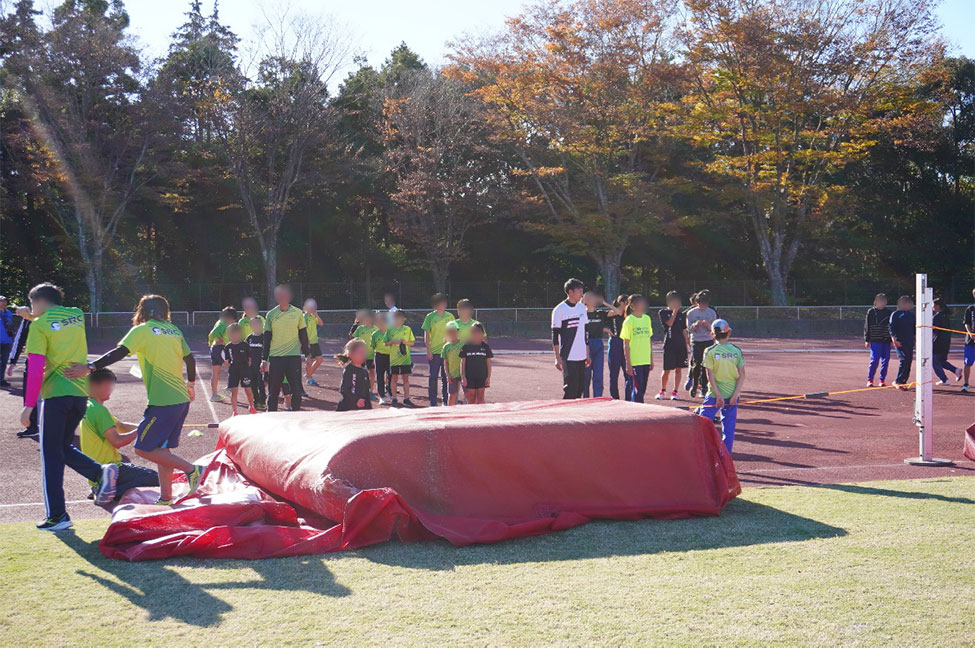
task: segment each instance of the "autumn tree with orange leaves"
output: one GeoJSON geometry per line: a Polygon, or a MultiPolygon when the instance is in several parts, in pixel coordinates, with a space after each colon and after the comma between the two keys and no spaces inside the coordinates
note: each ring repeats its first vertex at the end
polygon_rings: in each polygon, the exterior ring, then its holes
{"type": "Polygon", "coordinates": [[[868,152],[887,116],[910,120],[910,113],[927,113],[934,107],[907,90],[938,53],[931,0],[684,0],[689,13],[684,33],[688,63],[696,76],[692,91],[684,98],[688,118],[682,129],[695,143],[714,152],[706,168],[716,182],[723,183],[726,197],[750,221],[770,284],[772,304],[786,304],[786,282],[805,236],[813,227],[824,227],[844,188],[836,174],[868,152]]]}
{"type": "Polygon", "coordinates": [[[633,237],[653,230],[666,210],[660,193],[673,155],[671,124],[681,89],[681,66],[676,63],[672,29],[677,7],[675,0],[578,0],[566,3],[555,0],[527,8],[522,15],[508,20],[506,30],[497,36],[455,43],[448,73],[475,87],[473,94],[484,102],[496,138],[511,150],[520,164],[514,171],[527,180],[541,209],[547,214],[547,231],[568,250],[589,256],[596,262],[607,292],[614,295],[620,286],[622,256],[633,237]]]}

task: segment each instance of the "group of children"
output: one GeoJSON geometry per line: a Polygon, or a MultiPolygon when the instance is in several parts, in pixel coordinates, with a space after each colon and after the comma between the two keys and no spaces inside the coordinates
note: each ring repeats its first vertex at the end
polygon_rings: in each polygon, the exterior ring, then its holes
{"type": "MultiPolygon", "coordinates": [[[[395,306],[395,302],[387,295],[387,313],[364,310],[358,312],[343,353],[337,357],[343,368],[338,410],[370,409],[373,402],[399,407],[398,388],[402,387],[403,407],[418,407],[411,397],[410,378],[413,369],[412,352],[416,339],[405,312],[395,306]]],[[[426,315],[421,326],[429,369],[427,398],[430,406],[456,405],[462,387],[468,404],[485,403],[485,390],[490,387],[492,350],[486,341],[485,327],[473,318],[473,304],[465,298],[457,303],[457,317],[447,311],[448,300],[444,294],[435,294],[431,301],[432,311],[426,315]]]]}
{"type": "MultiPolygon", "coordinates": [[[[563,398],[570,399],[590,396],[602,397],[603,335],[609,334],[608,358],[611,397],[620,398],[618,378],[621,369],[624,374],[624,398],[629,401],[643,403],[654,365],[652,340],[653,324],[648,299],[641,294],[621,295],[610,305],[597,291],[586,292],[582,280],[570,279],[564,285],[566,298],[552,310],[552,334],[556,368],[563,373],[563,398]]],[[[704,399],[697,413],[711,417],[720,414],[724,441],[730,452],[733,443],[738,403],[745,376],[743,353],[737,346],[730,343],[731,326],[710,307],[710,295],[707,290],[696,293],[691,300],[691,307],[685,310],[680,296],[673,290],[667,294],[667,306],[657,313],[664,330],[662,383],[656,399],[667,399],[667,389],[671,373],[675,375],[670,398],[677,401],[682,369],[688,368],[688,357],[692,360],[690,376],[684,386],[693,398],[700,392],[704,399]]]]}
{"type": "MultiPolygon", "coordinates": [[[[873,306],[866,314],[864,324],[864,339],[866,348],[870,351],[868,370],[867,387],[885,387],[891,349],[895,349],[899,361],[897,373],[893,384],[899,389],[908,390],[912,383],[910,377],[915,347],[916,329],[916,317],[914,311],[914,300],[906,294],[898,298],[896,311],[889,309],[887,295],[880,293],[875,296],[873,306]]],[[[963,322],[965,337],[963,367],[957,367],[948,361],[952,336],[951,311],[943,299],[939,298],[933,301],[932,336],[932,368],[938,379],[937,385],[949,385],[948,373],[953,374],[956,381],[964,381],[960,391],[967,392],[971,389],[970,382],[971,369],[975,362],[975,305],[966,308],[963,322]]]]}

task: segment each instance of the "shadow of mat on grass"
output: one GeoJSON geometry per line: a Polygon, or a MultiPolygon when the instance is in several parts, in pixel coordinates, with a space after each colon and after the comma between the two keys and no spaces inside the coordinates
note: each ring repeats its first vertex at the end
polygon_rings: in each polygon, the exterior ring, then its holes
{"type": "Polygon", "coordinates": [[[455,547],[443,540],[409,544],[390,542],[358,550],[356,555],[381,564],[431,570],[449,570],[458,566],[482,564],[511,564],[641,555],[746,546],[846,536],[846,530],[739,498],[728,504],[721,516],[677,520],[595,521],[561,532],[492,544],[455,547]]]}
{"type": "Polygon", "coordinates": [[[91,580],[125,598],[131,603],[146,610],[150,621],[171,618],[190,625],[204,627],[217,625],[233,607],[210,591],[245,589],[280,591],[304,591],[330,597],[342,597],[351,594],[349,589],[338,583],[320,556],[307,556],[277,560],[205,560],[181,559],[132,563],[105,558],[98,548],[98,542],[88,542],[71,532],[55,534],[57,538],[90,564],[92,569],[78,569],[76,573],[91,580]],[[224,569],[235,572],[243,568],[253,569],[260,577],[250,580],[229,580],[199,584],[189,580],[173,568],[186,566],[210,569],[224,569]],[[122,582],[117,582],[107,576],[113,576],[122,582]]]}

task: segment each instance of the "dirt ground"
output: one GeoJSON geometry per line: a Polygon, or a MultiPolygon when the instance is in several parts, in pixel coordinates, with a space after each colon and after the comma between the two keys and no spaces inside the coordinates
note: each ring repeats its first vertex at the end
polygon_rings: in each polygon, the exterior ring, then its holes
{"type": "MultiPolygon", "coordinates": [[[[902,460],[918,454],[918,433],[913,421],[914,394],[887,388],[830,397],[741,406],[733,458],[744,486],[846,482],[951,475],[975,475],[975,464],[961,457],[963,430],[975,420],[975,394],[963,394],[954,382],[949,387],[935,387],[935,456],[953,459],[957,465],[945,469],[906,466],[902,460]]],[[[758,340],[736,340],[746,355],[747,376],[743,400],[859,388],[864,387],[867,359],[860,340],[853,339],[836,341],[758,340]]],[[[43,517],[38,444],[36,439],[16,439],[21,401],[19,368],[12,387],[0,392],[0,521],[34,520],[43,517]]],[[[545,340],[491,339],[496,355],[489,401],[498,402],[559,398],[562,381],[545,340]]],[[[218,432],[205,426],[230,416],[230,405],[208,402],[211,368],[202,345],[193,345],[198,355],[200,382],[184,434],[178,454],[192,460],[213,450],[218,432]],[[186,436],[193,428],[202,431],[203,436],[186,436]]],[[[120,382],[108,406],[120,420],[138,422],[145,404],[145,392],[141,381],[128,373],[136,361],[130,358],[114,366],[120,382]]],[[[329,357],[315,376],[322,387],[306,386],[305,410],[331,410],[337,402],[340,371],[329,357]]],[[[85,500],[88,489],[84,479],[68,470],[64,481],[69,513],[76,518],[108,515],[85,500]]],[[[414,355],[413,396],[418,404],[426,404],[427,366],[421,346],[414,355]]],[[[686,408],[694,403],[682,389],[680,401],[654,401],[661,370],[653,370],[647,403],[686,408]]],[[[326,355],[339,351],[341,343],[336,340],[323,344],[326,355]]],[[[960,366],[960,349],[957,345],[951,359],[960,366]]],[[[139,459],[127,448],[124,457],[138,463],[139,459]]],[[[896,358],[891,359],[890,381],[896,371],[896,358]]],[[[93,355],[108,350],[92,347],[93,355]]]]}

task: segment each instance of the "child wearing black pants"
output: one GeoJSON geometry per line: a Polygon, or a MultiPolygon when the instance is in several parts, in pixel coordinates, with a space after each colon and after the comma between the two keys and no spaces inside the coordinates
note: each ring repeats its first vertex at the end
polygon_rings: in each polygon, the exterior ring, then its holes
{"type": "Polygon", "coordinates": [[[346,344],[344,352],[336,357],[343,369],[343,374],[340,388],[341,400],[336,407],[337,411],[367,410],[371,408],[369,371],[364,367],[368,350],[366,344],[360,339],[356,338],[351,340],[346,344]]]}

